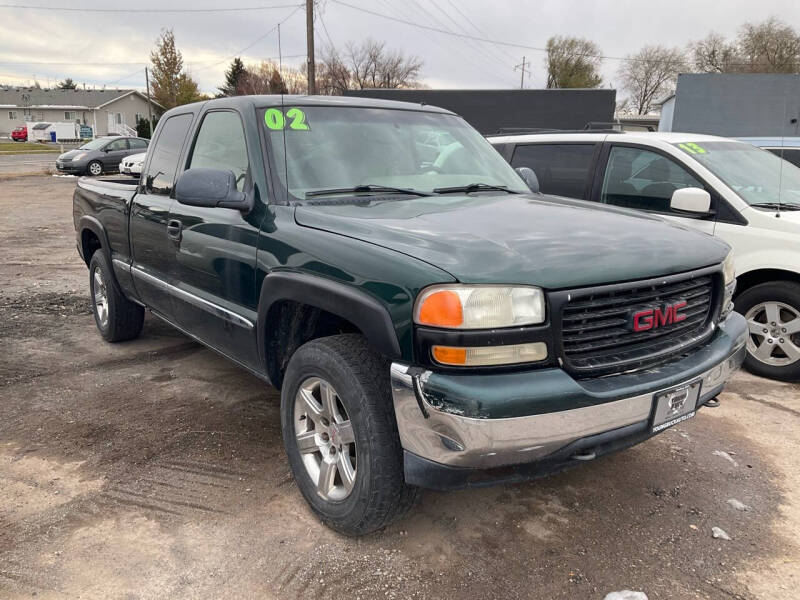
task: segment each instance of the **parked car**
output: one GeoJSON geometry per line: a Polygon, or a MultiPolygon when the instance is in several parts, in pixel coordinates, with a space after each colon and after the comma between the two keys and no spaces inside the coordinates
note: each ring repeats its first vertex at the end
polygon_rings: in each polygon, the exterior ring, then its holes
{"type": "Polygon", "coordinates": [[[796,381],[800,378],[800,169],[751,145],[721,137],[663,132],[645,133],[553,133],[490,137],[490,141],[513,166],[532,168],[544,193],[645,211],[700,230],[726,241],[734,248],[738,283],[735,299],[736,309],[747,317],[749,329],[747,368],[761,376],[796,381]],[[681,210],[682,202],[689,198],[703,201],[707,209],[700,215],[681,210]]]}
{"type": "MultiPolygon", "coordinates": [[[[411,506],[418,487],[442,489],[536,477],[632,445],[689,418],[718,395],[745,355],[746,320],[732,311],[733,269],[729,246],[722,241],[646,215],[533,193],[479,133],[454,113],[434,107],[353,97],[239,96],[172,108],[160,119],[139,183],[79,179],[72,206],[78,249],[88,267],[95,322],[103,339],[114,343],[139,336],[146,309],[281,390],[282,431],[289,462],[300,492],[323,521],[343,533],[361,534],[380,528],[411,506]],[[431,162],[419,151],[433,139],[451,139],[431,162]]],[[[694,196],[680,199],[685,210],[707,208],[694,196]]]]}
{"type": "Polygon", "coordinates": [[[138,177],[142,171],[142,167],[147,153],[139,153],[124,158],[120,164],[120,172],[138,177]]]}
{"type": "Polygon", "coordinates": [[[23,142],[27,141],[28,137],[27,126],[16,126],[11,133],[11,139],[14,141],[23,141],[23,142]]]}
{"type": "Polygon", "coordinates": [[[117,171],[122,160],[127,156],[140,153],[148,148],[149,140],[143,138],[115,136],[105,136],[91,141],[74,150],[62,154],[57,158],[56,167],[59,172],[97,176],[110,171],[117,171]]]}
{"type": "Polygon", "coordinates": [[[800,167],[800,137],[743,137],[738,139],[764,149],[790,162],[795,166],[800,167]]]}

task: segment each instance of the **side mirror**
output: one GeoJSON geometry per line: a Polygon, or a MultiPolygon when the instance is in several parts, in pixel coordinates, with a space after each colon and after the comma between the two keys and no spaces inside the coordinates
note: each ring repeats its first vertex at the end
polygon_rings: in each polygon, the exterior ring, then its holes
{"type": "Polygon", "coordinates": [[[237,190],[235,174],[230,170],[222,170],[206,168],[193,168],[183,172],[175,184],[175,199],[182,204],[192,206],[229,208],[244,211],[250,210],[251,204],[246,194],[237,190]]]}
{"type": "Polygon", "coordinates": [[[520,167],[515,169],[518,175],[521,177],[532,193],[539,193],[540,189],[538,179],[533,169],[526,167],[520,167]]]}
{"type": "Polygon", "coordinates": [[[711,197],[709,193],[702,189],[694,187],[676,189],[671,197],[670,208],[674,210],[703,214],[708,214],[710,211],[711,201],[711,197]]]}

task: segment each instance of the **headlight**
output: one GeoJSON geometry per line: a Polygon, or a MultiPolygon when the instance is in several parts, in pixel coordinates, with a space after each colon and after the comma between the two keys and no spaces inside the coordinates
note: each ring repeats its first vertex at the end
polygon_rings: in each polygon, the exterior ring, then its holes
{"type": "Polygon", "coordinates": [[[735,276],[734,253],[732,249],[728,254],[723,264],[723,268],[724,282],[726,286],[727,286],[735,281],[735,276]]]}
{"type": "Polygon", "coordinates": [[[72,157],[72,160],[75,161],[79,160],[87,156],[87,153],[83,152],[85,153],[80,153],[72,157]]]}
{"type": "Polygon", "coordinates": [[[415,304],[414,319],[416,324],[452,329],[483,329],[511,327],[543,323],[545,319],[545,307],[543,291],[539,288],[530,286],[454,285],[440,285],[428,288],[419,295],[415,304]]]}

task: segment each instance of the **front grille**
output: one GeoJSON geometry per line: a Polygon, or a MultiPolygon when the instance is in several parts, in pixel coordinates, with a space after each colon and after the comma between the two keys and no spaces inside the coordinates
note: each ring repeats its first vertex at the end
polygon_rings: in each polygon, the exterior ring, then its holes
{"type": "Polygon", "coordinates": [[[720,284],[718,273],[707,271],[691,274],[644,282],[568,292],[561,311],[561,349],[565,367],[579,377],[600,376],[647,368],[666,361],[704,341],[711,333],[711,324],[720,295],[717,290],[720,284]],[[631,315],[639,310],[674,304],[685,300],[686,305],[680,312],[687,317],[681,321],[645,331],[633,331],[630,327],[631,315]]]}

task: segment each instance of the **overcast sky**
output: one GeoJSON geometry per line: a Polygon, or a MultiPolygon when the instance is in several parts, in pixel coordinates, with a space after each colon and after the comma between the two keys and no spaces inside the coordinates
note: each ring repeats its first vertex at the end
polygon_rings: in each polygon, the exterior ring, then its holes
{"type": "MultiPolygon", "coordinates": [[[[116,87],[144,87],[143,68],[161,28],[172,27],[187,68],[205,92],[213,93],[222,82],[223,74],[232,57],[239,54],[247,63],[278,56],[277,32],[267,33],[281,20],[282,53],[286,64],[300,64],[305,50],[305,12],[292,7],[219,13],[117,13],[41,11],[0,6],[0,83],[20,85],[33,83],[34,76],[43,86],[71,76],[78,83],[116,87]]],[[[541,48],[551,35],[575,35],[597,41],[604,55],[612,57],[624,56],[652,43],[683,47],[712,30],[733,38],[744,21],[759,21],[773,16],[800,27],[800,3],[796,0],[650,0],[646,2],[626,0],[343,0],[348,4],[404,20],[499,41],[541,48]]],[[[333,0],[321,0],[316,23],[318,48],[329,43],[323,23],[335,47],[369,37],[386,42],[388,47],[419,56],[425,62],[420,78],[432,88],[503,88],[520,86],[520,73],[513,68],[525,57],[531,64],[525,87],[542,87],[546,79],[542,52],[517,47],[504,47],[429,31],[350,8],[333,0]]],[[[294,5],[296,0],[175,0],[159,3],[152,0],[57,3],[40,0],[33,5],[82,7],[184,9],[294,5]]],[[[619,60],[607,59],[602,66],[604,84],[614,87],[619,60]]],[[[26,0],[0,0],[9,4],[30,5],[26,0]]]]}

